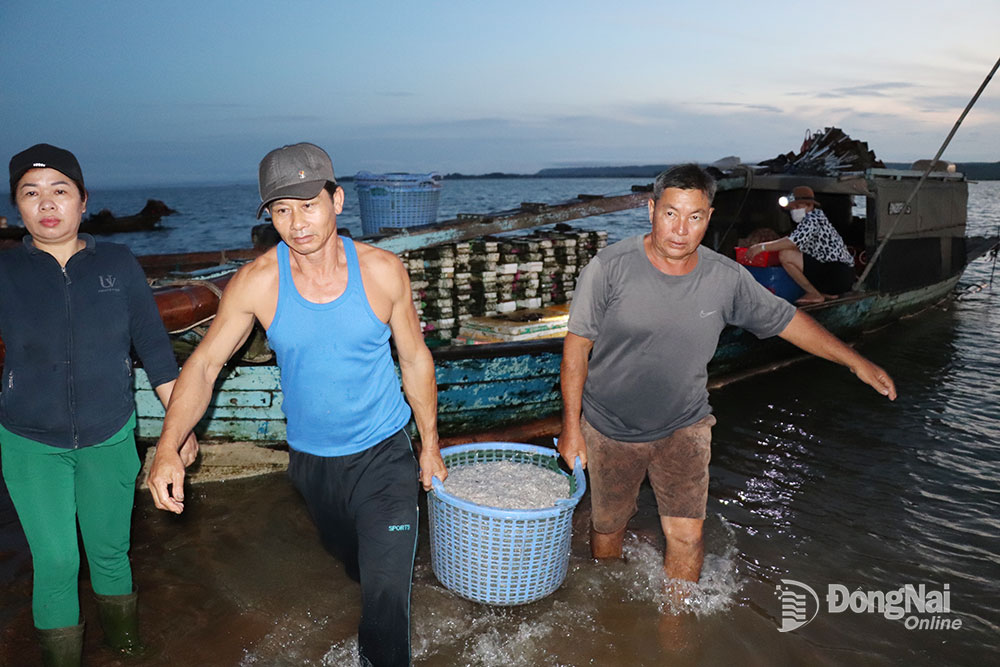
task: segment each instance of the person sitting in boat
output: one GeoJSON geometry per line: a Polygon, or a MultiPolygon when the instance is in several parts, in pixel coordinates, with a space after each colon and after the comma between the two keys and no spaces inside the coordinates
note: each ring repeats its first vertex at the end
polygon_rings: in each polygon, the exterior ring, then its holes
{"type": "Polygon", "coordinates": [[[748,248],[747,255],[748,260],[764,251],[778,252],[781,265],[792,279],[804,290],[805,294],[796,301],[797,305],[821,303],[828,299],[833,299],[850,290],[854,281],[854,260],[841,236],[831,224],[815,198],[813,190],[807,186],[794,187],[792,194],[781,199],[782,205],[788,212],[796,228],[788,236],[772,241],[754,244],[748,248]]]}
{"type": "MultiPolygon", "coordinates": [[[[5,346],[3,389],[0,393],[0,449],[3,477],[29,545],[33,563],[32,615],[41,645],[44,665],[70,667],[81,664],[84,626],[78,597],[79,555],[77,525],[83,538],[105,643],[128,655],[139,651],[137,600],[129,558],[131,517],[140,465],[134,435],[136,421],[130,348],[135,349],[160,400],[167,405],[178,373],[177,361],[144,273],[129,249],[121,244],[97,243],[92,236],[78,233],[88,200],[80,165],[71,151],[40,143],[14,155],[9,164],[11,197],[29,234],[21,244],[0,254],[0,330],[5,346]]],[[[179,456],[183,466],[194,461],[198,445],[193,436],[186,435],[179,456]]]]}

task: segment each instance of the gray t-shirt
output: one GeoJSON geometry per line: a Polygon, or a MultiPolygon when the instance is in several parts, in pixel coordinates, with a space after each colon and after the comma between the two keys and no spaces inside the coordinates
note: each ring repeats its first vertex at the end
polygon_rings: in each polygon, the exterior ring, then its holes
{"type": "Polygon", "coordinates": [[[781,334],[796,312],[795,306],[764,289],[741,265],[701,245],[696,266],[690,273],[680,276],[666,275],[653,266],[646,255],[641,235],[618,242],[597,253],[580,275],[571,308],[568,331],[594,342],[583,398],[583,415],[594,428],[610,438],[630,442],[645,442],[659,439],[708,415],[707,366],[715,352],[720,334],[726,324],[739,326],[762,338],[781,334]]]}

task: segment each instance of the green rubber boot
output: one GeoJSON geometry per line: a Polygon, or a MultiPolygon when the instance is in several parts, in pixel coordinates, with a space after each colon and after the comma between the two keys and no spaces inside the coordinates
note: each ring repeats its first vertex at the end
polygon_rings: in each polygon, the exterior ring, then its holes
{"type": "Polygon", "coordinates": [[[139,638],[138,626],[137,597],[137,590],[130,594],[114,596],[107,596],[95,594],[98,608],[100,623],[105,635],[105,641],[107,645],[125,655],[136,656],[143,654],[145,649],[139,638]]]}
{"type": "Polygon", "coordinates": [[[83,645],[84,625],[82,621],[79,625],[50,629],[36,629],[42,651],[43,663],[44,667],[80,667],[81,663],[83,645]]]}

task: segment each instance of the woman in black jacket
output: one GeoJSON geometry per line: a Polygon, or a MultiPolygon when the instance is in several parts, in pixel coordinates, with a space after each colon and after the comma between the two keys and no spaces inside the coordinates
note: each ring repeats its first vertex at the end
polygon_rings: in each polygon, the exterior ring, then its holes
{"type": "MultiPolygon", "coordinates": [[[[135,415],[130,350],[135,348],[160,399],[167,404],[177,375],[177,363],[142,270],[125,246],[95,242],[92,236],[77,233],[88,201],[82,171],[71,152],[42,143],[15,155],[10,162],[11,196],[27,229],[23,244],[0,254],[0,333],[6,348],[0,406],[0,452],[3,475],[32,552],[34,571],[32,610],[46,665],[80,665],[83,634],[78,595],[79,554],[76,527],[79,522],[106,641],[115,649],[130,653],[138,650],[136,598],[128,556],[135,482],[140,466],[134,441],[135,415]]],[[[184,445],[183,460],[188,465],[198,453],[193,434],[184,445]]]]}

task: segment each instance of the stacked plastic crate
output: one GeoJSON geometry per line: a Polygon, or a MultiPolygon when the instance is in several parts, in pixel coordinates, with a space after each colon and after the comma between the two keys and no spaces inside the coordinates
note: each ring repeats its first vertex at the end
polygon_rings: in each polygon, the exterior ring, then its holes
{"type": "Polygon", "coordinates": [[[447,341],[457,337],[463,323],[472,318],[492,317],[519,310],[565,303],[571,298],[578,273],[601,247],[607,245],[607,233],[603,231],[572,230],[568,231],[542,230],[525,236],[489,237],[405,252],[400,255],[410,275],[412,293],[425,334],[432,339],[447,341]]]}
{"type": "MultiPolygon", "coordinates": [[[[497,241],[489,239],[476,239],[467,243],[461,243],[456,245],[469,245],[468,276],[464,286],[468,290],[468,307],[462,309],[459,323],[473,316],[497,314],[498,298],[497,294],[499,254],[497,241]]],[[[464,299],[464,294],[460,292],[457,296],[464,299]]]]}
{"type": "Polygon", "coordinates": [[[455,244],[448,244],[420,250],[404,252],[400,256],[410,276],[412,296],[425,333],[452,329],[456,322],[453,298],[455,291],[455,244]]]}
{"type": "Polygon", "coordinates": [[[523,308],[538,308],[541,304],[539,293],[540,277],[542,269],[542,254],[539,240],[531,237],[504,238],[500,243],[500,265],[498,279],[498,312],[503,313],[523,308]]]}

